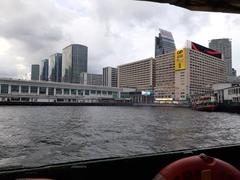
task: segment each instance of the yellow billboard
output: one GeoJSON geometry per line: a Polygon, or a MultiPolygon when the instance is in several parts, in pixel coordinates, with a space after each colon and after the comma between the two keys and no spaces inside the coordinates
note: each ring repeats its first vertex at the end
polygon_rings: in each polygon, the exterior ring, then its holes
{"type": "Polygon", "coordinates": [[[175,71],[181,70],[185,70],[186,68],[186,49],[184,48],[185,49],[176,50],[175,55],[175,71]]]}

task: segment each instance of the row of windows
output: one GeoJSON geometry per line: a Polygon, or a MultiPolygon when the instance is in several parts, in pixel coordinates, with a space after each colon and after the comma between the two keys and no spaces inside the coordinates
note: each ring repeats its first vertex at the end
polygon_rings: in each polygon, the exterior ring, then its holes
{"type": "MultiPolygon", "coordinates": [[[[109,91],[93,90],[82,90],[76,89],[56,88],[56,95],[62,95],[62,94],[66,95],[70,95],[71,92],[71,95],[78,95],[76,94],[83,96],[83,95],[85,91],[85,95],[91,95],[89,94],[96,95],[111,95],[116,92],[109,91]]],[[[25,86],[11,85],[11,93],[29,93],[29,86],[25,86]]],[[[39,93],[39,94],[44,95],[46,95],[47,94],[47,90],[48,88],[48,95],[54,95],[54,88],[52,87],[39,87],[39,93]]],[[[9,85],[7,84],[1,84],[1,94],[8,94],[9,85]]],[[[30,93],[35,94],[37,94],[38,92],[38,87],[36,86],[30,86],[30,93]]]]}
{"type": "Polygon", "coordinates": [[[239,94],[240,94],[240,87],[236,88],[230,89],[228,91],[228,95],[239,94]]]}
{"type": "Polygon", "coordinates": [[[233,97],[232,101],[235,102],[240,102],[240,97],[233,97]]]}

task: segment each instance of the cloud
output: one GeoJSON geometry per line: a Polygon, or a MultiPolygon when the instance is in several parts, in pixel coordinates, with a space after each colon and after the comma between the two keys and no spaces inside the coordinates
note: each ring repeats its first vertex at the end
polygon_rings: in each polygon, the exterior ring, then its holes
{"type": "Polygon", "coordinates": [[[240,63],[236,60],[240,57],[237,53],[238,42],[240,42],[237,38],[240,18],[235,15],[216,13],[193,12],[177,7],[148,2],[127,0],[120,1],[110,0],[105,0],[101,1],[97,0],[43,0],[39,1],[23,0],[0,1],[0,76],[20,78],[30,73],[31,64],[38,63],[43,59],[56,52],[61,52],[64,47],[72,43],[80,43],[88,46],[89,50],[89,54],[88,71],[94,73],[101,73],[104,66],[115,66],[132,61],[146,58],[154,55],[154,36],[158,34],[158,28],[162,28],[173,32],[177,47],[182,47],[187,39],[192,40],[204,45],[208,45],[208,40],[218,37],[231,37],[233,40],[233,65],[240,68],[240,63]]]}

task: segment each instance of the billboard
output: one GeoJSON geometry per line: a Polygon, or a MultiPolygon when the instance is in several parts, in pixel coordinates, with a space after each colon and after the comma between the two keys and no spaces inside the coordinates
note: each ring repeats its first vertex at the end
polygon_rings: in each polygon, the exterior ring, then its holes
{"type": "Polygon", "coordinates": [[[176,50],[175,53],[175,71],[181,70],[185,70],[186,68],[186,49],[184,48],[185,49],[176,50]]]}
{"type": "Polygon", "coordinates": [[[146,96],[152,96],[153,94],[153,92],[148,90],[147,91],[143,91],[142,90],[141,95],[146,96]]]}
{"type": "Polygon", "coordinates": [[[214,57],[222,59],[222,53],[205,47],[193,42],[191,42],[191,49],[193,49],[197,51],[199,51],[203,53],[207,54],[211,56],[215,56],[214,57]]]}

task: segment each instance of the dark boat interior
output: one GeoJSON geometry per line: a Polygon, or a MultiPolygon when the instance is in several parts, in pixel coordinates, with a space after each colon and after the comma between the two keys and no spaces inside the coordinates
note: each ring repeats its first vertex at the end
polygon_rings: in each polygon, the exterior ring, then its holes
{"type": "Polygon", "coordinates": [[[236,145],[232,145],[213,147],[208,148],[196,149],[189,149],[177,151],[164,152],[162,153],[123,157],[119,157],[103,159],[82,161],[48,165],[34,168],[18,168],[1,170],[0,175],[0,179],[14,179],[37,178],[60,179],[66,179],[70,180],[75,179],[119,179],[135,179],[142,180],[153,179],[158,172],[164,167],[169,164],[179,159],[186,157],[203,153],[209,156],[220,159],[234,166],[239,169],[240,167],[239,153],[240,151],[240,144],[236,145]]]}

